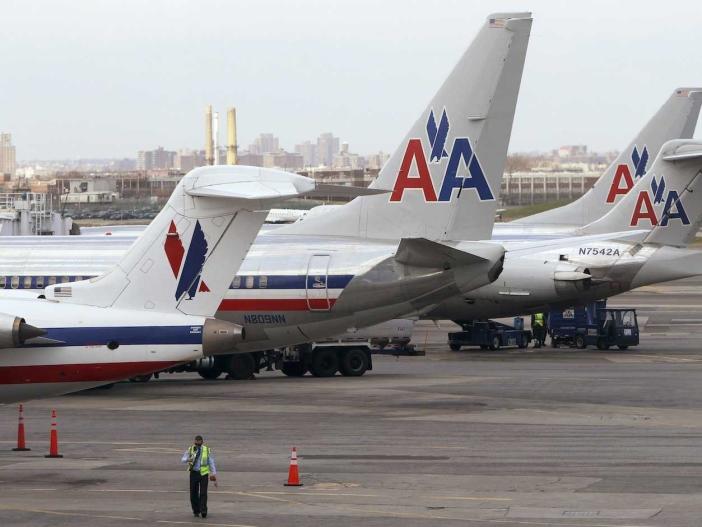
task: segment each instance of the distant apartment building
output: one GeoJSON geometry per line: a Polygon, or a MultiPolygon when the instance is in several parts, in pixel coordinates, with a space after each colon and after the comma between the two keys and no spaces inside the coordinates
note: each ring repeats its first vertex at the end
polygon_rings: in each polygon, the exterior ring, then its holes
{"type": "Polygon", "coordinates": [[[0,133],[0,175],[8,175],[12,178],[15,174],[16,168],[16,154],[15,147],[12,143],[12,138],[10,133],[0,133]]]}
{"type": "Polygon", "coordinates": [[[587,145],[566,145],[559,147],[557,153],[559,158],[567,158],[572,157],[587,156],[587,145]]]}
{"type": "Polygon", "coordinates": [[[329,167],[332,166],[333,156],[339,152],[339,138],[334,136],[329,132],[320,134],[317,140],[317,164],[321,166],[325,166],[329,167]]]}
{"type": "Polygon", "coordinates": [[[249,153],[256,154],[263,154],[277,152],[280,150],[279,139],[271,133],[261,133],[248,148],[249,153]]]}
{"type": "Polygon", "coordinates": [[[292,170],[299,170],[303,168],[304,164],[303,156],[298,153],[291,153],[283,151],[264,153],[262,156],[262,166],[268,168],[279,168],[291,171],[292,170]]]}
{"type": "Polygon", "coordinates": [[[244,151],[238,155],[237,163],[240,165],[252,166],[263,167],[263,154],[252,153],[248,151],[244,151]]]}
{"type": "Polygon", "coordinates": [[[366,156],[366,165],[368,169],[380,170],[388,160],[390,156],[382,151],[374,154],[370,154],[366,156]]]}
{"type": "Polygon", "coordinates": [[[331,167],[337,169],[361,169],[365,168],[366,160],[357,154],[349,152],[349,144],[345,142],[341,144],[340,151],[332,156],[332,160],[331,167]]]}
{"type": "Polygon", "coordinates": [[[170,151],[166,150],[162,147],[158,147],[157,149],[148,151],[137,151],[137,161],[136,165],[138,170],[169,169],[176,168],[176,161],[177,153],[174,151],[170,151]]]}
{"type": "Polygon", "coordinates": [[[312,167],[317,165],[317,145],[308,140],[295,146],[294,151],[298,154],[302,155],[304,167],[312,167]]]}
{"type": "Polygon", "coordinates": [[[203,166],[206,164],[205,153],[204,151],[196,151],[183,149],[178,151],[177,156],[176,154],[175,168],[185,173],[197,167],[203,166]]]}

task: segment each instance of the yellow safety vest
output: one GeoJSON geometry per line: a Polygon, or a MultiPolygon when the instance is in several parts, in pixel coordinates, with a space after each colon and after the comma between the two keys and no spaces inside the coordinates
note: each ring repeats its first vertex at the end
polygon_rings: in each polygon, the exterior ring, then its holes
{"type": "MultiPolygon", "coordinates": [[[[209,474],[209,449],[204,443],[201,447],[200,462],[200,474],[204,476],[209,474]]],[[[190,461],[188,465],[188,471],[193,470],[194,464],[194,460],[196,453],[196,449],[195,445],[191,445],[189,449],[189,453],[190,461]]]]}
{"type": "Polygon", "coordinates": [[[534,316],[534,325],[537,326],[543,326],[544,324],[544,318],[543,313],[536,313],[534,316]]]}

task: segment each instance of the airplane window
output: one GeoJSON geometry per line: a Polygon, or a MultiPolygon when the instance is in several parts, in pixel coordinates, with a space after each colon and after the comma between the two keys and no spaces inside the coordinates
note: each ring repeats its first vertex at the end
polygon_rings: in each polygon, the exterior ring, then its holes
{"type": "Polygon", "coordinates": [[[31,289],[32,287],[32,277],[30,276],[25,276],[23,280],[23,288],[26,289],[31,289]]]}
{"type": "Polygon", "coordinates": [[[44,277],[42,276],[38,276],[40,277],[36,277],[36,287],[37,289],[41,289],[44,288],[44,277]]]}
{"type": "Polygon", "coordinates": [[[259,277],[259,288],[267,288],[267,276],[264,275],[259,277]]]}
{"type": "Polygon", "coordinates": [[[233,281],[231,287],[235,289],[237,289],[241,287],[241,278],[240,276],[236,276],[233,281]]]}
{"type": "Polygon", "coordinates": [[[49,276],[48,281],[48,285],[53,285],[57,283],[56,278],[55,276],[49,276]]]}
{"type": "Polygon", "coordinates": [[[253,288],[254,284],[254,276],[247,276],[246,279],[246,288],[248,289],[253,288]]]}
{"type": "Polygon", "coordinates": [[[19,277],[17,276],[12,276],[11,279],[11,288],[13,289],[17,289],[19,285],[19,277]]]}

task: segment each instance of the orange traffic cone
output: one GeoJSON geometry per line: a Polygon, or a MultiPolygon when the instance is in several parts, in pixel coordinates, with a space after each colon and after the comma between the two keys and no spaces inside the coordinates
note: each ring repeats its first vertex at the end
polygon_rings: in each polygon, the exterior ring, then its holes
{"type": "Polygon", "coordinates": [[[26,447],[25,440],[25,431],[23,413],[23,406],[21,403],[19,406],[19,419],[18,424],[17,443],[17,447],[12,449],[14,451],[30,451],[31,449],[26,447]]]}
{"type": "Polygon", "coordinates": [[[285,486],[302,486],[303,484],[300,480],[296,447],[293,447],[292,450],[290,460],[288,480],[285,486]]]}
{"type": "Polygon", "coordinates": [[[50,449],[49,454],[44,457],[48,458],[62,458],[63,456],[58,453],[58,436],[56,418],[56,411],[52,409],[51,417],[52,419],[50,431],[50,449]]]}

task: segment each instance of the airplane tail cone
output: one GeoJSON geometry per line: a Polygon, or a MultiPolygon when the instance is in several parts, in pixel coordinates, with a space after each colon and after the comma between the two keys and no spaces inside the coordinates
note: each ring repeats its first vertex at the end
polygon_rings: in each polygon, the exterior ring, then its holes
{"type": "Polygon", "coordinates": [[[26,447],[25,438],[25,431],[23,413],[23,406],[21,403],[19,406],[18,430],[17,437],[17,447],[12,449],[14,451],[30,451],[31,449],[26,447]]]}
{"type": "Polygon", "coordinates": [[[52,409],[51,417],[52,421],[50,431],[50,445],[49,454],[44,457],[48,458],[62,458],[64,455],[59,454],[58,447],[58,437],[56,417],[56,411],[52,409]]]}
{"type": "Polygon", "coordinates": [[[19,338],[21,342],[34,338],[42,336],[46,334],[46,330],[30,325],[25,322],[21,322],[19,328],[19,338]]]}
{"type": "Polygon", "coordinates": [[[303,484],[300,480],[298,462],[296,447],[293,447],[292,450],[290,460],[288,480],[285,486],[302,486],[303,484]]]}

